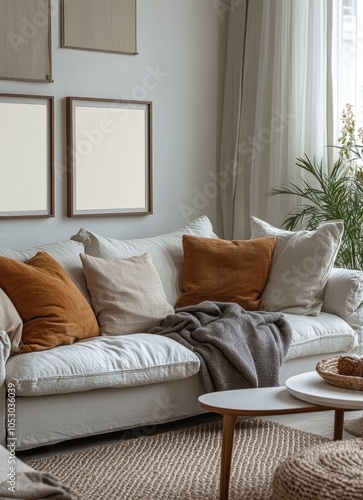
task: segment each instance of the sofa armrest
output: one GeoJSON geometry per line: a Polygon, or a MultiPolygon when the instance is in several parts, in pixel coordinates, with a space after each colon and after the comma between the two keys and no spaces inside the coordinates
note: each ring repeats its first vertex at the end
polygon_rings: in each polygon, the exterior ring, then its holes
{"type": "Polygon", "coordinates": [[[322,311],[337,315],[346,321],[362,338],[363,334],[363,271],[338,268],[333,268],[330,274],[325,288],[323,302],[322,311]]]}
{"type": "Polygon", "coordinates": [[[7,393],[5,384],[6,380],[6,362],[10,355],[11,345],[10,339],[5,331],[0,330],[0,445],[6,446],[6,420],[7,416],[6,405],[6,393],[7,393]]]}

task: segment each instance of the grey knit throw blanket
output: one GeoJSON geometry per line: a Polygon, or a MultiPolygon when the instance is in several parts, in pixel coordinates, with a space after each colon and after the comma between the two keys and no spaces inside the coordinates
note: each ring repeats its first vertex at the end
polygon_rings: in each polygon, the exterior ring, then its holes
{"type": "Polygon", "coordinates": [[[279,386],[279,379],[280,367],[291,342],[292,334],[291,328],[281,313],[259,312],[248,312],[236,303],[229,303],[205,301],[197,305],[176,309],[175,314],[169,315],[165,318],[159,327],[155,327],[148,332],[163,335],[174,340],[194,352],[200,360],[200,375],[204,391],[209,392],[243,388],[266,387],[279,386]]]}

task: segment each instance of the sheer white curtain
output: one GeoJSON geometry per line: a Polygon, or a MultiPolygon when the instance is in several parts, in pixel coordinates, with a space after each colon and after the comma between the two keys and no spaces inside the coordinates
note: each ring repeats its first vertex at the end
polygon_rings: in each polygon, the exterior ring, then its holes
{"type": "Polygon", "coordinates": [[[342,49],[342,32],[343,4],[348,1],[353,5],[358,0],[242,0],[229,11],[228,38],[220,170],[225,180],[220,193],[225,238],[247,238],[250,234],[250,215],[255,215],[279,227],[288,212],[299,200],[284,196],[267,197],[268,190],[285,182],[297,182],[303,171],[295,166],[296,158],[305,154],[318,160],[323,159],[327,169],[332,166],[334,149],[325,147],[337,143],[340,126],[340,115],[347,96],[342,93],[345,78],[351,82],[355,79],[353,58],[344,59],[342,49]]]}

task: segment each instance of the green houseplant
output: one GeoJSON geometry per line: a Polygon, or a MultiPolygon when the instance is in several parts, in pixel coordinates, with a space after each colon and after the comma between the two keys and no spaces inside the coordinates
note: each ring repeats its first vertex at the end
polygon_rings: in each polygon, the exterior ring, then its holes
{"type": "Polygon", "coordinates": [[[318,163],[306,156],[297,159],[296,165],[310,174],[311,181],[300,178],[300,185],[289,183],[284,184],[271,190],[270,195],[296,195],[304,202],[291,209],[283,223],[283,227],[292,230],[299,226],[311,230],[316,229],[321,222],[338,219],[344,221],[344,233],[341,247],[336,260],[335,266],[352,269],[363,269],[363,132],[363,128],[356,129],[356,125],[351,105],[347,104],[342,114],[343,127],[336,147],[340,149],[339,157],[329,174],[325,173],[322,162],[318,163]]]}

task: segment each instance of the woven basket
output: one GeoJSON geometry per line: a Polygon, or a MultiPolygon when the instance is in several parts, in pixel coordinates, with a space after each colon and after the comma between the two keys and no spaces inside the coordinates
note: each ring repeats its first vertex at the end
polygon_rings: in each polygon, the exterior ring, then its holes
{"type": "Polygon", "coordinates": [[[363,390],[363,377],[351,376],[343,375],[339,374],[337,366],[338,362],[339,356],[338,356],[319,361],[316,367],[316,370],[321,377],[327,382],[335,386],[350,389],[359,390],[363,390]]]}

